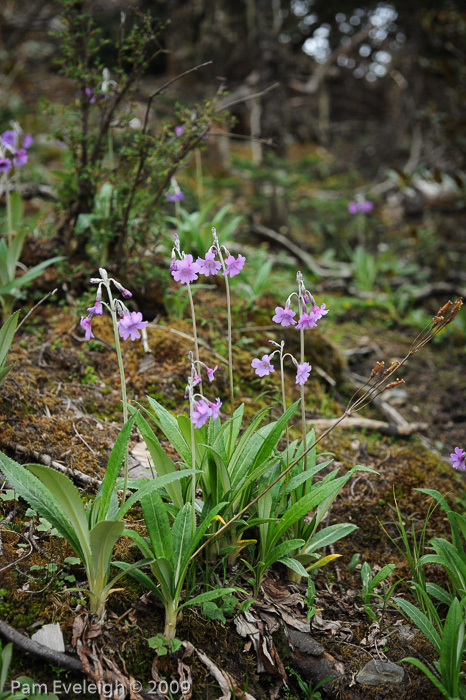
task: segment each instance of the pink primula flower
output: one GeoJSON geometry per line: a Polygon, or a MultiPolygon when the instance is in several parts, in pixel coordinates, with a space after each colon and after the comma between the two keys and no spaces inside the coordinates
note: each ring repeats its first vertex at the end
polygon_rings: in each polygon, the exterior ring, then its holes
{"type": "Polygon", "coordinates": [[[199,272],[205,276],[214,275],[221,269],[221,263],[215,260],[215,254],[212,252],[207,252],[204,259],[197,257],[197,264],[199,267],[199,272]]]}
{"type": "Polygon", "coordinates": [[[310,373],[312,369],[311,365],[307,362],[302,363],[297,366],[296,384],[303,385],[308,379],[310,373]]]}
{"type": "Polygon", "coordinates": [[[284,307],[286,308],[278,307],[275,308],[275,314],[272,319],[276,323],[281,325],[285,327],[296,324],[294,317],[297,313],[286,306],[284,307]]]}
{"type": "Polygon", "coordinates": [[[199,265],[198,263],[193,261],[193,255],[187,254],[181,260],[173,261],[172,266],[171,273],[174,279],[182,284],[186,283],[190,283],[198,279],[199,265]]]}
{"type": "Polygon", "coordinates": [[[206,370],[208,378],[210,382],[213,382],[215,378],[214,375],[214,374],[218,368],[218,365],[217,365],[212,369],[206,366],[206,370]]]}
{"type": "Polygon", "coordinates": [[[133,341],[141,337],[139,331],[145,328],[148,322],[142,320],[142,313],[133,311],[133,312],[124,315],[117,323],[120,337],[124,340],[129,338],[133,341]]]}
{"type": "Polygon", "coordinates": [[[296,324],[296,329],[301,329],[306,330],[317,327],[316,317],[312,311],[310,314],[306,313],[301,314],[297,326],[296,324]]]}
{"type": "Polygon", "coordinates": [[[219,416],[219,412],[222,405],[222,403],[219,398],[217,398],[215,403],[209,401],[207,402],[211,411],[212,420],[216,420],[219,416]]]}
{"type": "Polygon", "coordinates": [[[255,369],[255,373],[260,377],[263,377],[275,371],[270,359],[270,355],[265,354],[261,359],[256,358],[251,362],[251,366],[255,369]]]}
{"type": "Polygon", "coordinates": [[[89,342],[90,339],[95,337],[92,332],[91,325],[92,315],[90,315],[86,317],[82,315],[80,322],[80,326],[84,329],[85,333],[85,340],[89,342]]]}
{"type": "Polygon", "coordinates": [[[315,304],[313,304],[312,311],[315,321],[319,320],[325,315],[329,312],[329,309],[326,309],[326,305],[324,302],[320,307],[315,304]]]}
{"type": "Polygon", "coordinates": [[[454,451],[450,456],[450,460],[454,469],[462,468],[464,471],[466,468],[466,453],[462,448],[456,447],[454,451]]]}
{"type": "Polygon", "coordinates": [[[87,311],[91,313],[92,314],[98,315],[102,315],[103,310],[102,303],[99,299],[96,299],[94,306],[88,308],[87,311]]]}
{"type": "Polygon", "coordinates": [[[16,168],[17,167],[21,167],[25,165],[28,161],[28,155],[25,149],[23,148],[18,150],[17,150],[13,158],[13,162],[16,168]]]}
{"type": "Polygon", "coordinates": [[[24,137],[23,142],[23,148],[25,149],[29,149],[32,145],[34,142],[34,140],[31,134],[27,133],[24,137]]]}
{"type": "Polygon", "coordinates": [[[224,276],[230,275],[230,279],[231,278],[240,273],[243,267],[246,260],[245,256],[239,254],[236,260],[233,255],[229,255],[225,260],[227,268],[223,273],[224,276]]]}
{"type": "Polygon", "coordinates": [[[13,130],[7,130],[0,135],[0,139],[2,143],[12,148],[16,148],[16,142],[17,136],[15,131],[13,130]]]}
{"type": "Polygon", "coordinates": [[[194,402],[195,409],[192,411],[191,420],[195,428],[200,428],[207,422],[209,418],[212,414],[212,409],[208,403],[204,400],[200,400],[194,402]]]}

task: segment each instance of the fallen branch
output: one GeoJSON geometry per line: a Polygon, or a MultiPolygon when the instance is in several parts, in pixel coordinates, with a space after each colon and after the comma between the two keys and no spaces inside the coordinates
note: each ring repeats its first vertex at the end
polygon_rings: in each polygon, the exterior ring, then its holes
{"type": "Polygon", "coordinates": [[[95,486],[99,487],[102,483],[100,479],[92,477],[77,470],[68,467],[52,459],[49,455],[32,450],[18,443],[5,442],[4,444],[9,450],[30,456],[47,466],[51,466],[64,474],[69,475],[75,480],[76,480],[87,486],[95,486]]]}
{"type": "Polygon", "coordinates": [[[37,642],[22,634],[6,623],[0,620],[0,634],[15,646],[23,652],[30,653],[46,661],[75,672],[82,672],[83,668],[82,664],[79,660],[64,653],[49,648],[37,642]]]}
{"type": "Polygon", "coordinates": [[[336,266],[331,270],[322,267],[310,254],[305,251],[298,245],[285,236],[259,223],[252,223],[251,230],[258,235],[269,239],[287,249],[309,268],[314,274],[325,277],[334,276],[349,278],[352,274],[348,265],[343,264],[336,266]]]}
{"type": "Polygon", "coordinates": [[[354,427],[363,429],[364,428],[381,432],[381,433],[399,437],[408,436],[414,433],[428,428],[428,423],[407,423],[400,425],[393,422],[388,422],[359,417],[346,417],[342,420],[340,419],[316,419],[308,421],[309,426],[313,426],[317,431],[331,429],[340,423],[345,428],[350,428],[354,427]]]}

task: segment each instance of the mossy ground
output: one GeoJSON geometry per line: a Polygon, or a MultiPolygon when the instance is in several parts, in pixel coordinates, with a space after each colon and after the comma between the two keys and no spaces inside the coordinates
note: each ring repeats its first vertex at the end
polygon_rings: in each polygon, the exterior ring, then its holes
{"type": "MultiPolygon", "coordinates": [[[[0,449],[21,462],[33,461],[14,449],[19,444],[96,478],[102,478],[111,447],[121,425],[119,379],[109,318],[101,317],[94,325],[95,340],[86,344],[76,319],[88,301],[78,301],[74,308],[50,305],[38,311],[16,338],[10,355],[16,366],[2,388],[2,425],[0,449]]],[[[416,438],[396,439],[374,433],[338,428],[319,449],[333,452],[336,465],[343,471],[358,463],[375,469],[379,475],[361,475],[346,486],[331,510],[329,522],[354,522],[359,528],[334,548],[341,557],[318,574],[316,583],[325,619],[349,622],[353,633],[351,647],[315,630],[316,638],[347,665],[348,673],[359,670],[373,652],[360,645],[371,626],[360,605],[349,605],[348,590],[356,601],[361,587],[359,571],[347,568],[356,553],[373,567],[396,563],[396,576],[409,579],[409,568],[391,539],[397,540],[395,499],[406,522],[420,530],[427,514],[426,498],[415,490],[424,486],[459,496],[457,476],[444,461],[416,438]]],[[[68,592],[59,575],[65,558],[73,554],[64,541],[41,532],[35,548],[27,558],[20,560],[25,547],[18,546],[31,521],[23,504],[10,524],[2,530],[3,562],[14,565],[0,571],[0,616],[16,628],[30,634],[39,623],[60,622],[68,644],[74,617],[81,609],[76,593],[68,592]],[[58,563],[58,571],[48,576],[45,566],[52,561],[58,563]]],[[[186,356],[191,347],[189,321],[165,317],[147,329],[151,355],[145,356],[141,342],[123,344],[129,396],[144,406],[149,394],[177,413],[186,409],[183,393],[187,370],[186,356]]],[[[407,350],[411,328],[391,328],[384,337],[384,324],[364,323],[352,316],[334,326],[330,319],[312,339],[312,364],[322,367],[336,382],[335,388],[314,374],[308,386],[308,419],[337,415],[352,391],[342,380],[348,364],[339,349],[367,342],[384,345],[390,357],[400,357],[407,350]]],[[[432,445],[450,444],[452,426],[460,401],[455,392],[461,389],[453,380],[458,376],[462,347],[445,339],[412,359],[407,371],[409,397],[400,409],[408,419],[431,421],[432,429],[427,436],[432,445]]],[[[143,682],[148,682],[154,653],[144,640],[163,630],[163,611],[151,600],[143,605],[139,585],[129,580],[108,602],[115,655],[123,650],[127,669],[143,682]],[[135,605],[133,615],[113,622],[135,605]]],[[[177,635],[203,649],[219,666],[244,683],[245,678],[250,692],[258,699],[267,697],[267,683],[257,675],[253,651],[243,652],[245,642],[236,633],[230,620],[225,624],[206,619],[197,608],[184,612],[177,635]]],[[[237,301],[242,326],[248,341],[235,349],[237,402],[245,401],[248,416],[279,397],[277,375],[266,382],[251,376],[250,357],[261,353],[268,337],[280,339],[281,333],[269,327],[272,299],[259,308],[245,308],[237,301]]],[[[203,358],[210,367],[219,364],[215,389],[227,406],[229,384],[225,367],[215,353],[225,354],[224,297],[200,293],[197,304],[204,310],[199,330],[203,358]]],[[[14,674],[26,672],[39,681],[71,674],[15,655],[14,674]]],[[[190,659],[195,698],[216,697],[216,686],[198,660],[190,659]]],[[[412,668],[405,697],[437,698],[432,686],[412,668]]],[[[395,662],[409,654],[394,630],[385,641],[384,654],[395,662]]],[[[448,523],[438,508],[428,521],[427,536],[448,535],[448,523]]],[[[301,697],[292,676],[289,689],[283,689],[278,697],[287,700],[301,697]]],[[[161,675],[174,673],[174,662],[162,657],[157,664],[161,675]]],[[[370,700],[388,697],[386,688],[364,690],[370,700]]],[[[359,373],[369,373],[372,357],[352,366],[359,373]]],[[[287,392],[289,401],[298,397],[290,371],[287,392]]],[[[461,445],[465,424],[454,423],[455,440],[461,445]]],[[[127,542],[121,541],[116,555],[132,558],[127,542]]],[[[389,631],[399,615],[391,609],[384,616],[389,631]]],[[[283,333],[291,351],[297,353],[296,339],[291,333],[283,333]]],[[[16,505],[14,500],[2,502],[3,519],[16,505]]],[[[340,694],[345,697],[345,683],[340,680],[340,694]]],[[[293,665],[283,647],[284,662],[293,665]]],[[[391,698],[403,697],[391,687],[391,698]]],[[[71,567],[79,582],[79,567],[71,567]]],[[[439,571],[433,573],[442,582],[439,571]]]]}

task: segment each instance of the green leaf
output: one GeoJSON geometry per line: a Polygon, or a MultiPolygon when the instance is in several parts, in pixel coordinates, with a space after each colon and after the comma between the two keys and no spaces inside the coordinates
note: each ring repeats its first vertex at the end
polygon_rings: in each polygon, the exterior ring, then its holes
{"type": "Polygon", "coordinates": [[[200,594],[189,599],[179,606],[179,609],[189,606],[198,605],[205,602],[213,600],[236,591],[236,588],[226,588],[220,587],[200,594]]]}
{"type": "Polygon", "coordinates": [[[202,607],[202,612],[204,616],[212,620],[219,620],[223,623],[226,623],[226,619],[222,610],[217,605],[217,604],[212,601],[205,601],[202,607]]]}
{"type": "Polygon", "coordinates": [[[64,257],[55,257],[42,262],[32,268],[22,276],[15,279],[0,287],[0,297],[14,290],[23,286],[36,278],[49,266],[64,259],[64,257]]]}
{"type": "Polygon", "coordinates": [[[22,197],[18,191],[14,190],[10,195],[10,203],[11,211],[12,227],[14,231],[18,230],[23,218],[24,214],[24,206],[23,202],[22,197]]]}
{"type": "Polygon", "coordinates": [[[358,528],[356,525],[347,523],[339,523],[323,529],[316,533],[306,544],[303,550],[307,555],[317,550],[334,543],[339,540],[345,537],[358,528]]]}
{"type": "Polygon", "coordinates": [[[170,561],[173,553],[172,536],[167,511],[163,502],[160,496],[157,492],[153,492],[141,498],[141,504],[145,522],[152,546],[154,554],[156,558],[163,557],[170,561]]]}
{"type": "Polygon", "coordinates": [[[439,585],[428,582],[427,581],[425,585],[428,595],[445,604],[449,607],[452,604],[454,597],[452,594],[445,590],[441,587],[439,585]]]}
{"type": "Polygon", "coordinates": [[[3,691],[4,686],[6,682],[11,661],[12,657],[13,647],[12,643],[8,643],[1,652],[0,682],[0,692],[3,691]]]}
{"type": "Polygon", "coordinates": [[[187,502],[179,512],[173,524],[172,531],[173,555],[173,568],[175,583],[176,587],[183,579],[182,571],[185,567],[186,555],[189,550],[192,537],[193,516],[194,517],[192,505],[187,502]]]}
{"type": "Polygon", "coordinates": [[[370,583],[369,590],[371,592],[376,588],[378,584],[382,581],[396,568],[396,564],[387,564],[376,574],[370,583]]]}
{"type": "MultiPolygon", "coordinates": [[[[269,456],[271,452],[276,446],[286,426],[298,407],[300,401],[298,400],[285,411],[278,421],[272,423],[265,427],[271,431],[266,436],[263,443],[254,460],[253,467],[259,465],[269,456]]],[[[264,427],[257,432],[260,434],[263,430],[265,435],[264,427]]]]}
{"type": "Polygon", "coordinates": [[[153,491],[165,489],[166,485],[178,480],[183,479],[198,473],[194,470],[184,470],[182,471],[173,473],[158,477],[152,481],[148,481],[142,485],[140,489],[131,495],[120,507],[116,519],[121,519],[131,507],[139,501],[147,494],[153,491]]]}
{"type": "Polygon", "coordinates": [[[31,473],[24,467],[0,452],[0,470],[10,484],[21,497],[28,502],[30,506],[51,523],[69,543],[81,560],[86,561],[84,552],[81,543],[63,510],[61,505],[40,480],[31,473]]]}
{"type": "Polygon", "coordinates": [[[294,539],[283,542],[276,546],[272,548],[270,552],[266,558],[264,562],[264,569],[268,568],[274,563],[287,555],[291,552],[300,548],[304,544],[304,540],[300,539],[294,539]]]}
{"type": "MultiPolygon", "coordinates": [[[[148,423],[140,413],[136,413],[136,423],[140,431],[146,446],[153,461],[158,476],[162,476],[169,473],[174,473],[177,471],[174,463],[170,460],[161,446],[157,438],[148,423]]],[[[167,485],[166,489],[172,502],[179,510],[183,505],[182,491],[179,481],[167,485]]]]}
{"type": "Polygon", "coordinates": [[[393,602],[397,604],[406,615],[408,616],[427,638],[431,643],[437,652],[440,654],[441,640],[439,635],[428,618],[410,602],[400,598],[393,598],[393,602]]]}
{"type": "Polygon", "coordinates": [[[294,571],[303,577],[309,577],[309,573],[298,560],[288,557],[282,557],[278,560],[285,565],[290,569],[294,571]]]}
{"type": "MultiPolygon", "coordinates": [[[[0,330],[0,368],[2,367],[10,348],[13,338],[15,334],[20,310],[18,310],[9,317],[2,326],[0,330]]],[[[1,375],[0,380],[1,382],[1,375]]]]}
{"type": "Polygon", "coordinates": [[[463,607],[455,597],[451,605],[445,621],[441,642],[440,653],[440,671],[443,683],[451,696],[456,698],[458,691],[459,675],[461,668],[463,653],[463,644],[465,627],[462,612],[463,607]]]}
{"type": "Polygon", "coordinates": [[[191,465],[191,449],[189,445],[186,441],[180,429],[176,418],[153,398],[147,397],[149,403],[155,414],[155,420],[167,438],[187,465],[191,465]]]}
{"type": "Polygon", "coordinates": [[[205,516],[201,518],[201,521],[194,534],[194,536],[190,546],[190,556],[195,550],[204,536],[210,524],[218,513],[227,505],[227,502],[221,502],[212,508],[205,516]]]}
{"type": "Polygon", "coordinates": [[[158,586],[156,581],[152,579],[149,575],[139,569],[132,569],[130,563],[119,561],[113,561],[112,565],[128,573],[136,580],[148,590],[155,594],[163,603],[163,599],[161,596],[160,589],[158,586]],[[127,570],[131,569],[130,571],[127,570]]]}
{"type": "MultiPolygon", "coordinates": [[[[39,479],[53,497],[57,500],[75,532],[82,547],[88,549],[90,540],[89,537],[89,532],[87,519],[81,495],[70,479],[65,475],[48,466],[36,464],[28,464],[27,469],[39,479]]],[[[53,521],[49,521],[54,525],[53,521]]]]}
{"type": "Polygon", "coordinates": [[[6,260],[7,275],[8,281],[14,280],[17,273],[17,264],[22,252],[23,247],[27,231],[24,230],[15,234],[8,243],[7,247],[6,260]]]}
{"type": "Polygon", "coordinates": [[[120,520],[116,521],[99,521],[93,528],[90,533],[90,545],[92,556],[92,573],[95,580],[105,584],[107,577],[113,549],[114,545],[122,535],[124,530],[124,522],[120,520]]]}
{"type": "Polygon", "coordinates": [[[271,545],[279,540],[286,530],[297,521],[304,517],[308,512],[324,501],[335,492],[339,491],[347,480],[347,476],[343,476],[329,483],[325,483],[320,485],[315,485],[311,492],[302,497],[301,499],[291,506],[280,520],[274,531],[271,545]]]}
{"type": "Polygon", "coordinates": [[[330,464],[334,460],[327,460],[299,473],[292,477],[289,481],[286,489],[286,493],[290,493],[296,489],[310,478],[330,464]]]}
{"type": "Polygon", "coordinates": [[[123,461],[125,457],[135,418],[135,416],[131,416],[123,427],[116,440],[110,455],[106,471],[99,493],[101,499],[97,520],[100,521],[106,519],[110,504],[112,495],[115,490],[115,483],[121,469],[123,461]]]}
{"type": "Polygon", "coordinates": [[[0,387],[14,366],[14,364],[12,364],[0,369],[0,387]]]}

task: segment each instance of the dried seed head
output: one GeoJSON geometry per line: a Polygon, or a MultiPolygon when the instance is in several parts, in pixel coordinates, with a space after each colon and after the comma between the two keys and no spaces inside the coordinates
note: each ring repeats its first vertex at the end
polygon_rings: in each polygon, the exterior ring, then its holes
{"type": "Polygon", "coordinates": [[[370,379],[372,379],[383,367],[385,363],[383,362],[385,361],[378,361],[374,367],[371,372],[370,379]]]}
{"type": "Polygon", "coordinates": [[[400,363],[397,361],[395,361],[390,364],[390,365],[384,372],[382,376],[384,377],[391,373],[393,371],[398,367],[400,363]]]}
{"type": "Polygon", "coordinates": [[[389,383],[386,387],[384,387],[383,391],[385,391],[389,389],[391,389],[397,386],[405,383],[405,380],[403,379],[398,379],[393,382],[389,383]]]}
{"type": "Polygon", "coordinates": [[[436,326],[443,321],[444,321],[444,316],[440,315],[436,315],[432,320],[432,326],[434,327],[436,326]]]}
{"type": "Polygon", "coordinates": [[[462,297],[458,297],[454,304],[449,317],[447,320],[445,325],[449,324],[456,316],[458,312],[463,304],[463,299],[462,297]]]}
{"type": "Polygon", "coordinates": [[[437,316],[440,316],[446,312],[452,305],[452,303],[450,299],[445,305],[441,307],[437,313],[437,316]]]}

